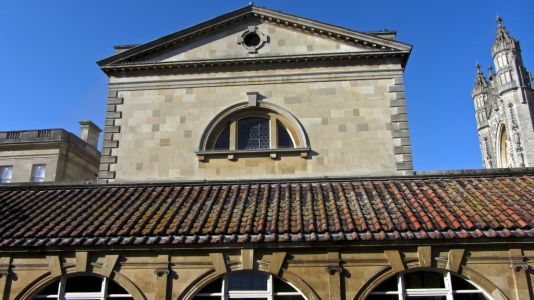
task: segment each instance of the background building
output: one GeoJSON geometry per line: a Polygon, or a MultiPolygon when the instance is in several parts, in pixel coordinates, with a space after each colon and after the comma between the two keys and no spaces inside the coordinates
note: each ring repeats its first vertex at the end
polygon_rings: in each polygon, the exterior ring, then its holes
{"type": "Polygon", "coordinates": [[[498,18],[498,25],[496,38],[491,50],[496,72],[490,66],[488,78],[483,74],[478,64],[474,88],[472,94],[475,105],[477,126],[484,167],[489,168],[528,167],[534,166],[534,91],[531,84],[534,79],[523,64],[519,42],[510,35],[502,24],[502,20],[498,18]]]}
{"type": "Polygon", "coordinates": [[[100,129],[92,121],[80,121],[81,133],[79,137],[63,129],[46,129],[0,132],[0,183],[33,182],[62,181],[93,180],[97,178],[100,153],[97,148],[100,129]]]}

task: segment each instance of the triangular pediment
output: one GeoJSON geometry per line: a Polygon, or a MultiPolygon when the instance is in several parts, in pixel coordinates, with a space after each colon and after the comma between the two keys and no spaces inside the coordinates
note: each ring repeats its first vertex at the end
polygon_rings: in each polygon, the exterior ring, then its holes
{"type": "Polygon", "coordinates": [[[392,32],[372,33],[364,33],[330,25],[250,5],[246,7],[141,45],[121,47],[121,52],[98,62],[103,69],[128,65],[155,65],[202,61],[209,64],[210,61],[233,60],[239,60],[250,61],[251,59],[335,55],[351,53],[355,54],[368,53],[409,53],[412,46],[387,38],[392,32]],[[243,41],[252,34],[260,38],[260,42],[249,45],[243,41]]]}

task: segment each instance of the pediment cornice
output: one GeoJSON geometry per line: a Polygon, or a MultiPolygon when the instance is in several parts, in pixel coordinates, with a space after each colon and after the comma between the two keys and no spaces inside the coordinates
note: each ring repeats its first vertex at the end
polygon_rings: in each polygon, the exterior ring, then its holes
{"type": "Polygon", "coordinates": [[[197,60],[165,62],[135,62],[104,66],[101,67],[104,72],[109,75],[119,72],[135,72],[168,71],[193,71],[202,68],[216,68],[220,70],[224,70],[228,68],[234,68],[248,65],[277,67],[275,66],[287,67],[298,64],[300,66],[308,64],[314,64],[323,62],[336,63],[354,64],[362,60],[369,60],[389,58],[397,58],[402,59],[404,65],[411,51],[397,51],[393,52],[387,51],[368,51],[366,52],[358,52],[336,53],[298,55],[237,58],[225,59],[197,60]]]}
{"type": "MultiPolygon", "coordinates": [[[[157,62],[143,61],[144,57],[152,56],[159,52],[168,50],[169,48],[182,46],[200,38],[214,33],[236,24],[254,19],[258,19],[265,22],[319,36],[340,41],[344,43],[366,49],[362,54],[367,54],[371,52],[381,55],[385,52],[399,53],[412,51],[410,45],[381,37],[376,33],[364,33],[303,18],[255,6],[251,5],[245,7],[193,26],[157,39],[150,42],[133,47],[98,62],[102,70],[111,70],[115,67],[137,65],[153,65],[157,62]]],[[[191,62],[186,61],[178,63],[157,63],[157,65],[187,65],[191,62]]],[[[246,58],[232,60],[241,63],[255,60],[246,58]]],[[[270,59],[267,56],[258,60],[270,59]]],[[[328,54],[320,54],[324,57],[328,54]]],[[[270,57],[271,60],[277,57],[270,57]]]]}

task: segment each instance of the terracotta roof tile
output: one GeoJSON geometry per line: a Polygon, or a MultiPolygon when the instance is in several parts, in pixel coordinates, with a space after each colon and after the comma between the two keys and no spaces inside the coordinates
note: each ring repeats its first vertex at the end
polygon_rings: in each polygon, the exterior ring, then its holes
{"type": "Polygon", "coordinates": [[[0,247],[144,245],[244,243],[358,241],[453,239],[534,238],[534,175],[518,175],[417,177],[372,179],[287,181],[277,180],[254,183],[239,182],[220,184],[201,183],[131,184],[68,186],[43,186],[29,185],[0,187],[0,247]]]}

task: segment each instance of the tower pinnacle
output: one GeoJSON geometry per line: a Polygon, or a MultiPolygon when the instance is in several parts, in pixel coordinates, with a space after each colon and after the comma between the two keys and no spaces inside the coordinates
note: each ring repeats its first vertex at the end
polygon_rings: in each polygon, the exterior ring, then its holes
{"type": "Polygon", "coordinates": [[[511,36],[506,30],[505,26],[503,24],[503,20],[499,15],[496,20],[497,24],[497,28],[496,43],[499,42],[503,41],[507,42],[509,41],[513,43],[515,41],[514,40],[511,36]]]}
{"type": "Polygon", "coordinates": [[[487,85],[487,81],[485,76],[481,70],[481,68],[480,64],[477,63],[476,66],[476,71],[475,84],[476,88],[477,86],[482,87],[487,85]]]}

